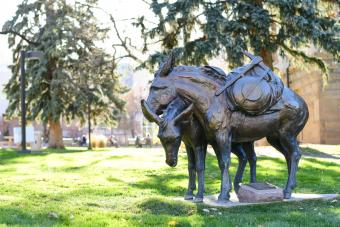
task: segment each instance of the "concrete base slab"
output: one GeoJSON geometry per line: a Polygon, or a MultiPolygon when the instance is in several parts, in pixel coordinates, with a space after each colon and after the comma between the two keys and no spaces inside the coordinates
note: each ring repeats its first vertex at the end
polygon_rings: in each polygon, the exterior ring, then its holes
{"type": "MultiPolygon", "coordinates": [[[[231,199],[230,197],[230,201],[222,203],[218,201],[218,195],[208,195],[204,197],[203,204],[210,206],[219,207],[224,207],[229,208],[227,207],[243,206],[261,204],[266,204],[282,202],[302,201],[307,200],[320,199],[331,200],[336,199],[340,199],[340,194],[311,194],[293,193],[291,199],[285,199],[282,201],[261,202],[255,203],[240,203],[235,193],[230,193],[231,199]]],[[[180,201],[191,202],[192,204],[192,200],[184,200],[184,198],[183,197],[179,198],[178,197],[173,199],[180,201]]]]}

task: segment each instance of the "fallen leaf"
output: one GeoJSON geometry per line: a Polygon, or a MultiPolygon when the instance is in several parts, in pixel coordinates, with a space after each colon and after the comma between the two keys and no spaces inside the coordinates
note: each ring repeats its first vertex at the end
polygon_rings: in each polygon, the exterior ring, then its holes
{"type": "Polygon", "coordinates": [[[171,226],[176,226],[177,224],[178,223],[174,220],[172,220],[168,222],[168,225],[171,226]]]}
{"type": "Polygon", "coordinates": [[[53,212],[49,212],[48,215],[49,218],[58,219],[59,217],[59,215],[57,213],[53,212]]]}

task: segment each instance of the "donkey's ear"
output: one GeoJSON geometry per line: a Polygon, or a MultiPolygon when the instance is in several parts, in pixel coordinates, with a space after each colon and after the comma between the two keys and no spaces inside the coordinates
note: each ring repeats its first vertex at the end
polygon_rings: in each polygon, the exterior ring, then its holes
{"type": "Polygon", "coordinates": [[[160,73],[158,74],[162,77],[164,77],[168,75],[172,70],[175,64],[175,56],[174,51],[171,51],[168,56],[166,60],[162,65],[160,68],[160,73]]]}
{"type": "Polygon", "coordinates": [[[191,105],[188,107],[174,119],[175,123],[177,123],[190,119],[188,118],[192,115],[194,106],[193,104],[189,104],[191,105]]]}
{"type": "Polygon", "coordinates": [[[143,115],[144,113],[145,118],[151,122],[155,122],[158,125],[160,125],[162,121],[162,119],[155,113],[154,113],[148,105],[146,101],[145,100],[141,100],[141,104],[143,115]]]}

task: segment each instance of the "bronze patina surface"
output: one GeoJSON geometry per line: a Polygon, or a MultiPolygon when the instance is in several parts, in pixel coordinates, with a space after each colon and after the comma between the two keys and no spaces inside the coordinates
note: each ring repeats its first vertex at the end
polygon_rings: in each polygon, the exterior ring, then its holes
{"type": "MultiPolygon", "coordinates": [[[[263,109],[251,107],[256,112],[250,112],[236,105],[228,94],[229,90],[225,86],[228,76],[223,76],[220,69],[203,67],[185,66],[175,66],[175,56],[171,53],[166,61],[155,74],[155,77],[151,85],[148,97],[144,104],[143,111],[148,120],[159,123],[161,128],[163,120],[160,116],[165,111],[169,104],[177,98],[181,99],[190,107],[189,112],[193,113],[203,130],[205,139],[211,144],[219,158],[219,166],[221,173],[221,191],[219,197],[219,201],[228,201],[231,188],[231,182],[229,174],[230,158],[233,143],[248,143],[266,137],[269,143],[285,156],[288,168],[288,177],[284,192],[284,198],[290,198],[292,191],[296,184],[296,174],[301,154],[296,137],[306,124],[308,117],[308,108],[303,99],[287,87],[282,87],[282,94],[278,95],[281,91],[270,84],[270,80],[275,82],[275,77],[270,78],[272,72],[267,73],[264,69],[265,74],[256,76],[262,77],[260,81],[267,80],[272,91],[270,100],[275,100],[263,109]]],[[[172,135],[159,133],[159,137],[163,140],[173,140],[172,135]]],[[[261,90],[257,90],[248,100],[255,99],[260,96],[261,90]]],[[[168,160],[167,163],[172,163],[176,160],[168,160]]],[[[179,137],[174,138],[179,141],[183,138],[179,137]]],[[[171,149],[178,149],[177,145],[171,149]]],[[[177,156],[172,158],[177,160],[177,156]]]]}
{"type": "MultiPolygon", "coordinates": [[[[165,150],[166,156],[166,162],[168,165],[173,167],[177,165],[178,152],[181,141],[183,141],[185,145],[188,157],[188,166],[189,180],[188,189],[184,199],[189,200],[194,199],[195,202],[203,202],[204,186],[204,182],[205,160],[208,143],[212,143],[206,136],[203,128],[196,117],[193,114],[193,104],[188,105],[181,98],[177,98],[168,105],[163,114],[162,119],[150,112],[149,114],[150,109],[145,101],[141,101],[142,109],[146,116],[151,117],[159,126],[158,136],[165,150]],[[196,175],[198,182],[198,190],[196,195],[194,196],[193,192],[196,188],[196,175]]],[[[250,167],[250,182],[256,182],[256,156],[253,142],[237,143],[233,142],[231,146],[231,152],[237,156],[239,162],[236,174],[234,180],[234,188],[237,193],[239,188],[239,184],[242,180],[243,174],[248,160],[250,167]]],[[[220,162],[221,156],[215,151],[218,162],[220,162]]]]}

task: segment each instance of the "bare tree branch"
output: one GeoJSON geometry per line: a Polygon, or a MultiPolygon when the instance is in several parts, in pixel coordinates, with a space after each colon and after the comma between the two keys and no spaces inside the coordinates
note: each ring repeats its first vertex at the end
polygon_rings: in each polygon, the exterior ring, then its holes
{"type": "MultiPolygon", "coordinates": [[[[131,39],[129,37],[125,37],[123,38],[120,33],[117,26],[116,21],[111,13],[108,12],[102,8],[97,6],[89,5],[91,4],[86,4],[76,1],[76,3],[82,5],[94,8],[100,10],[110,17],[110,19],[113,24],[116,35],[120,42],[120,44],[114,44],[111,46],[115,49],[115,53],[116,51],[115,47],[122,47],[127,53],[127,54],[117,58],[115,59],[130,58],[134,60],[139,63],[142,63],[142,59],[141,61],[137,56],[132,53],[129,47],[130,46],[136,49],[131,43],[131,39]]],[[[150,3],[144,2],[148,4],[150,3]]]]}
{"type": "Polygon", "coordinates": [[[146,1],[146,0],[142,0],[143,2],[150,6],[152,4],[146,1]]]}
{"type": "Polygon", "coordinates": [[[22,39],[28,43],[36,46],[40,44],[39,42],[36,42],[28,39],[28,38],[21,34],[17,32],[12,30],[7,30],[9,31],[0,31],[0,34],[6,35],[8,34],[12,34],[18,36],[22,39]]]}
{"type": "Polygon", "coordinates": [[[131,40],[128,38],[127,37],[123,39],[120,34],[118,29],[117,26],[116,22],[113,16],[110,13],[110,18],[113,24],[114,28],[116,34],[118,39],[120,40],[121,44],[119,45],[114,44],[116,45],[114,46],[120,46],[128,53],[123,57],[127,57],[131,58],[136,61],[140,63],[142,63],[142,62],[138,57],[133,54],[128,46],[127,41],[130,42],[131,47],[131,40]]]}

